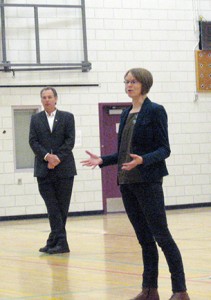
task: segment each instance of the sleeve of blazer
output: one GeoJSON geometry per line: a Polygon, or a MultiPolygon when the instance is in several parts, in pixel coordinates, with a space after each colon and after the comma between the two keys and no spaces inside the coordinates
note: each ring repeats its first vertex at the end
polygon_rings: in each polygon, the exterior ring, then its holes
{"type": "Polygon", "coordinates": [[[30,124],[29,139],[29,143],[36,157],[37,155],[41,160],[44,159],[45,155],[50,151],[42,145],[39,141],[38,134],[39,136],[39,134],[36,129],[37,114],[33,115],[32,115],[30,124]]]}
{"type": "Polygon", "coordinates": [[[103,161],[104,162],[100,165],[98,166],[101,168],[106,166],[113,165],[117,164],[118,160],[118,153],[115,153],[110,155],[104,156],[101,157],[103,161]]]}
{"type": "Polygon", "coordinates": [[[153,164],[166,159],[170,154],[170,148],[168,134],[168,120],[166,112],[163,106],[159,105],[156,105],[153,112],[153,135],[154,139],[153,146],[154,149],[150,152],[147,153],[142,156],[144,161],[144,166],[152,165],[153,164]]]}
{"type": "Polygon", "coordinates": [[[67,112],[64,114],[65,120],[65,124],[64,141],[62,145],[61,145],[55,154],[58,156],[61,161],[65,159],[70,153],[74,147],[75,141],[75,124],[74,115],[71,113],[67,112]]]}

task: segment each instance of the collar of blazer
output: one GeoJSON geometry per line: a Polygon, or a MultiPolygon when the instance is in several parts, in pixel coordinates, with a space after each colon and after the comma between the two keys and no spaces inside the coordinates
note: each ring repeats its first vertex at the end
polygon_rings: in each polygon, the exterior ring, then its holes
{"type": "MultiPolygon", "coordinates": [[[[137,122],[139,122],[140,123],[147,115],[152,102],[151,101],[148,97],[147,97],[144,102],[141,109],[138,114],[137,118],[137,122]]],[[[122,130],[124,126],[127,119],[129,113],[132,108],[132,106],[131,106],[124,110],[124,112],[122,114],[121,118],[120,127],[120,131],[122,130]]]]}
{"type": "MultiPolygon", "coordinates": [[[[50,129],[46,114],[46,111],[42,111],[40,114],[41,119],[44,124],[49,130],[50,132],[50,129]]],[[[54,131],[58,123],[60,116],[60,111],[57,109],[55,114],[53,127],[52,132],[54,131]]]]}

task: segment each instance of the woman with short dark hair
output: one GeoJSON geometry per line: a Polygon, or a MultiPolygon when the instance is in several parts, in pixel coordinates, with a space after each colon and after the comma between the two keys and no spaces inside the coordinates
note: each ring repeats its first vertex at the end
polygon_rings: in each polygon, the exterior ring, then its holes
{"type": "Polygon", "coordinates": [[[190,300],[186,290],[185,276],[181,254],[168,228],[166,216],[163,189],[162,184],[164,176],[168,175],[165,159],[171,154],[168,135],[168,128],[167,115],[163,106],[155,103],[150,100],[147,95],[153,83],[153,79],[152,75],[148,70],[141,68],[135,68],[127,71],[124,77],[125,91],[132,100],[132,105],[123,111],[121,117],[118,135],[118,152],[113,154],[100,157],[91,153],[86,151],[90,157],[86,160],[82,161],[82,165],[95,167],[98,165],[101,167],[116,164],[118,165],[118,181],[125,209],[129,219],[135,231],[138,240],[142,248],[142,252],[144,269],[143,274],[142,291],[132,300],[159,300],[158,287],[158,255],[157,244],[162,250],[166,258],[171,276],[173,294],[169,300],[190,300]]]}

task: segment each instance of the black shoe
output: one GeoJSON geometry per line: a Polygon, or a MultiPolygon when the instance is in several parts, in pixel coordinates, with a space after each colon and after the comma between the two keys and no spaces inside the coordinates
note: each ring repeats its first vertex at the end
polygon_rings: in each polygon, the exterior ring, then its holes
{"type": "Polygon", "coordinates": [[[70,251],[68,246],[63,246],[57,245],[57,246],[50,248],[48,248],[47,253],[50,254],[56,254],[65,253],[69,253],[70,251]]]}
{"type": "Polygon", "coordinates": [[[48,247],[47,245],[39,249],[39,252],[42,252],[47,253],[49,249],[49,245],[48,247]]]}

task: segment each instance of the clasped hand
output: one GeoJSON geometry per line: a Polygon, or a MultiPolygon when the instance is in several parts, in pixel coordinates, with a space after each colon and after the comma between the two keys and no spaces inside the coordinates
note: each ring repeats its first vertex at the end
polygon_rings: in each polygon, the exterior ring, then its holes
{"type": "Polygon", "coordinates": [[[46,158],[46,159],[48,162],[48,167],[49,169],[53,169],[61,162],[57,155],[53,154],[48,154],[46,158]]]}

